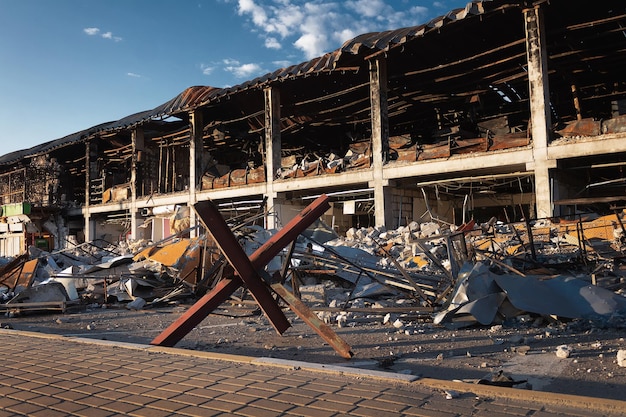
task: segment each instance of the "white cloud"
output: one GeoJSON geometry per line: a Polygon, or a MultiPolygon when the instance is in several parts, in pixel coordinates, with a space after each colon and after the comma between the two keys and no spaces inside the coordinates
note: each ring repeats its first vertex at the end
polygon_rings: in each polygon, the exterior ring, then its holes
{"type": "Polygon", "coordinates": [[[141,75],[131,72],[129,72],[128,71],[127,76],[135,78],[141,78],[141,75]]]}
{"type": "Polygon", "coordinates": [[[102,34],[102,37],[106,39],[115,40],[113,41],[118,42],[122,40],[122,38],[121,37],[113,36],[112,32],[107,32],[102,34]]]}
{"type": "Polygon", "coordinates": [[[215,67],[216,66],[210,65],[201,64],[201,68],[203,75],[209,75],[214,71],[215,67]]]}
{"type": "Polygon", "coordinates": [[[241,64],[235,60],[224,60],[225,64],[224,70],[233,74],[238,78],[248,78],[265,72],[259,64],[253,63],[241,64]]]}
{"type": "Polygon", "coordinates": [[[290,43],[309,60],[337,48],[345,41],[363,33],[386,30],[425,23],[429,12],[428,8],[421,6],[409,6],[410,2],[399,2],[391,0],[347,0],[341,1],[329,0],[304,1],[300,0],[237,0],[237,13],[247,18],[262,39],[266,48],[275,49],[286,42],[290,43]]]}
{"type": "Polygon", "coordinates": [[[265,39],[265,47],[269,49],[281,49],[282,45],[281,44],[276,38],[272,37],[269,37],[265,39]]]}
{"type": "MultiPolygon", "coordinates": [[[[102,38],[112,40],[116,42],[118,42],[122,40],[122,38],[117,36],[113,36],[112,32],[108,31],[109,32],[102,33],[101,36],[102,38]]],[[[90,28],[85,28],[83,29],[84,33],[85,33],[90,36],[94,36],[100,33],[100,29],[95,27],[88,27],[90,28]]]]}

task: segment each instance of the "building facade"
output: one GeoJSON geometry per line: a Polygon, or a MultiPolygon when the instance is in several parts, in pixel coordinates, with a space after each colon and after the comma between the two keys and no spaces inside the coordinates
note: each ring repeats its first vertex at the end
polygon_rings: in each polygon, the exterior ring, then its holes
{"type": "Polygon", "coordinates": [[[230,88],[191,87],[161,106],[0,157],[0,196],[5,227],[0,227],[0,256],[15,256],[32,244],[51,251],[81,242],[147,239],[157,241],[197,222],[192,204],[210,198],[229,216],[265,210],[264,226],[271,229],[286,223],[317,195],[328,194],[333,206],[322,219],[339,233],[351,227],[400,227],[412,221],[457,224],[496,218],[506,221],[574,216],[584,211],[617,210],[626,200],[623,169],[626,164],[626,4],[613,0],[589,4],[564,0],[512,1],[475,1],[420,26],[360,35],[324,56],[270,73],[230,88]]]}

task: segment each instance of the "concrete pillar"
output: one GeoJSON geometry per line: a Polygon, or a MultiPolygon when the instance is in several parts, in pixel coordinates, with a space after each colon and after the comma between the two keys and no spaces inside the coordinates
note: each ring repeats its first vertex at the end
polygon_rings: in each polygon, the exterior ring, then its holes
{"type": "MultiPolygon", "coordinates": [[[[273,184],[276,172],[281,166],[281,151],[282,145],[281,141],[280,120],[281,116],[280,109],[280,91],[274,87],[264,88],[265,118],[265,156],[266,186],[267,208],[275,211],[274,207],[277,201],[277,195],[274,189],[273,184]]],[[[271,229],[278,228],[276,216],[269,215],[266,220],[266,228],[271,229]]]]}
{"type": "Polygon", "coordinates": [[[85,144],[85,199],[83,209],[84,220],[84,225],[83,230],[86,242],[93,240],[93,234],[92,229],[90,226],[90,203],[91,187],[90,187],[92,178],[91,171],[91,150],[92,144],[91,140],[87,140],[85,144]]]}
{"type": "Polygon", "coordinates": [[[140,156],[144,151],[144,131],[140,128],[134,128],[131,134],[132,157],[131,162],[131,172],[130,187],[131,195],[130,214],[131,222],[130,239],[137,239],[138,218],[139,214],[137,208],[137,200],[139,184],[141,180],[138,172],[140,163],[139,160],[140,156]]]}
{"type": "Polygon", "coordinates": [[[372,165],[373,179],[369,185],[374,191],[375,217],[375,227],[381,226],[392,227],[393,221],[393,214],[391,208],[391,196],[388,188],[389,184],[388,180],[384,179],[383,166],[388,161],[389,147],[388,107],[387,94],[387,75],[386,60],[382,58],[377,58],[369,61],[370,75],[370,90],[372,145],[372,165]]]}
{"type": "Polygon", "coordinates": [[[531,123],[530,129],[533,147],[533,162],[526,167],[535,171],[535,186],[536,214],[537,218],[551,217],[553,213],[551,194],[550,168],[556,168],[556,161],[548,160],[547,148],[551,132],[551,122],[548,77],[546,43],[542,11],[540,5],[523,10],[525,24],[529,87],[531,123]]]}
{"type": "MultiPolygon", "coordinates": [[[[197,190],[202,178],[203,172],[201,172],[202,166],[203,144],[203,139],[204,123],[201,110],[195,109],[189,113],[190,121],[190,132],[189,175],[189,199],[188,204],[191,208],[197,201],[197,190]]],[[[197,222],[195,210],[190,209],[190,227],[195,226],[197,222]]],[[[196,229],[193,229],[190,234],[190,237],[197,237],[198,233],[196,229]]]]}

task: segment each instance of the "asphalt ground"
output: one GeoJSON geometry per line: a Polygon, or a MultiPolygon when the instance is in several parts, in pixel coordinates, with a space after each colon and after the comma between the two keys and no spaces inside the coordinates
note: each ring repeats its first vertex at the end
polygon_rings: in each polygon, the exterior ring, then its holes
{"type": "Polygon", "coordinates": [[[263,357],[241,356],[174,348],[0,329],[2,360],[0,364],[0,416],[234,416],[515,416],[626,416],[626,401],[613,400],[433,379],[401,374],[263,357]]]}

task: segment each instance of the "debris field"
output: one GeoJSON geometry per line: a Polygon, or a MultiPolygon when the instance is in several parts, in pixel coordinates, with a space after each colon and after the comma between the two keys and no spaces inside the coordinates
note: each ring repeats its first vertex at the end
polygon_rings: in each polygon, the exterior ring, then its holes
{"type": "Polygon", "coordinates": [[[449,225],[433,216],[423,223],[413,222],[397,229],[351,228],[341,237],[315,216],[297,218],[280,230],[267,230],[257,224],[263,215],[223,220],[223,228],[218,230],[212,209],[201,202],[194,206],[204,226],[179,230],[162,241],[89,242],[51,253],[32,247],[21,256],[3,260],[0,270],[3,327],[56,332],[197,349],[270,356],[378,369],[530,389],[540,389],[619,398],[626,381],[626,345],[622,337],[626,324],[626,283],[624,213],[580,215],[577,219],[548,219],[505,223],[494,218],[482,224],[449,225]],[[207,313],[198,313],[200,303],[207,313]],[[566,374],[569,384],[560,384],[566,374]]]}

